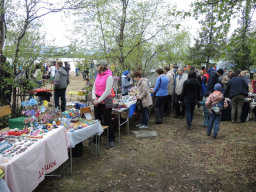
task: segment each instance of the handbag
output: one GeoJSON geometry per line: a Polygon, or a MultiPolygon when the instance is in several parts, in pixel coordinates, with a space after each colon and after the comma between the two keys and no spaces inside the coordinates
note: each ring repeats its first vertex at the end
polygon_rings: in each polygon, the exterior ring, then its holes
{"type": "Polygon", "coordinates": [[[136,112],[141,111],[142,107],[142,100],[138,99],[137,98],[136,107],[136,111],[138,111],[136,112]]]}
{"type": "Polygon", "coordinates": [[[223,99],[218,103],[211,107],[211,109],[210,109],[212,113],[214,113],[216,115],[220,114],[222,107],[223,109],[224,103],[224,98],[225,100],[224,96],[223,99]]]}

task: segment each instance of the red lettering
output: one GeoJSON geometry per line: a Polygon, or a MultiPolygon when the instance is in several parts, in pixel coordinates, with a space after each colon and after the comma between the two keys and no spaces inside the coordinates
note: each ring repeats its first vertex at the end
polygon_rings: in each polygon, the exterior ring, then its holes
{"type": "Polygon", "coordinates": [[[40,179],[44,174],[44,169],[43,167],[40,171],[39,169],[39,175],[38,179],[40,179]]]}
{"type": "Polygon", "coordinates": [[[39,169],[39,175],[38,179],[39,179],[43,176],[44,176],[46,170],[48,170],[55,166],[56,166],[56,159],[55,161],[49,164],[45,165],[45,166],[43,169],[42,167],[40,171],[39,169]]]}
{"type": "Polygon", "coordinates": [[[51,163],[51,168],[55,166],[56,166],[56,161],[55,161],[51,163]]]}
{"type": "Polygon", "coordinates": [[[46,165],[45,166],[45,170],[47,170],[51,168],[50,164],[46,165]]]}

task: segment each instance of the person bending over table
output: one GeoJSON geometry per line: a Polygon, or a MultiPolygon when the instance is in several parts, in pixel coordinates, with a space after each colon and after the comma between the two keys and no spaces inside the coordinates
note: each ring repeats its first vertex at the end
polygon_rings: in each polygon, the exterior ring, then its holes
{"type": "Polygon", "coordinates": [[[141,73],[139,72],[135,72],[133,75],[134,81],[137,81],[138,83],[138,89],[137,100],[138,98],[141,102],[142,108],[141,113],[142,111],[142,119],[140,124],[139,124],[135,126],[141,129],[148,128],[148,124],[149,116],[148,111],[149,113],[149,106],[152,105],[152,98],[149,92],[148,81],[148,79],[146,78],[141,78],[141,73]]]}
{"type": "Polygon", "coordinates": [[[132,83],[130,77],[130,72],[128,71],[124,71],[122,77],[122,96],[128,95],[129,91],[129,89],[132,85],[132,83]]]}
{"type": "Polygon", "coordinates": [[[103,60],[98,61],[96,64],[97,69],[98,73],[92,90],[92,96],[94,107],[95,119],[99,119],[103,124],[109,126],[109,146],[112,147],[115,145],[115,137],[113,129],[111,122],[111,117],[113,105],[113,98],[111,92],[111,91],[113,84],[113,78],[111,70],[107,67],[107,63],[103,60]],[[104,121],[101,120],[104,119],[104,121]]]}
{"type": "Polygon", "coordinates": [[[63,67],[63,62],[61,61],[57,61],[56,66],[56,71],[54,85],[55,94],[54,92],[55,107],[57,108],[58,107],[59,109],[59,98],[61,98],[61,110],[62,112],[65,111],[66,105],[66,89],[70,81],[69,80],[68,74],[66,70],[63,67]]]}

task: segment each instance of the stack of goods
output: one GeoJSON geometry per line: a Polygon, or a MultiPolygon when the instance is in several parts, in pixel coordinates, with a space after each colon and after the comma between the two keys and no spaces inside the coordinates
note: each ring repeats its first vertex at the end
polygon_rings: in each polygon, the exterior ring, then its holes
{"type": "Polygon", "coordinates": [[[57,125],[61,124],[60,123],[60,119],[58,118],[61,114],[62,113],[58,110],[54,109],[50,110],[47,109],[48,105],[48,101],[43,101],[43,105],[39,106],[38,107],[37,102],[35,99],[31,99],[27,102],[22,102],[22,105],[25,109],[21,113],[27,117],[24,121],[24,128],[21,130],[14,129],[10,130],[6,133],[1,134],[17,136],[24,136],[28,138],[35,138],[39,139],[43,137],[44,133],[48,132],[49,131],[53,128],[57,128],[57,125]]]}
{"type": "Polygon", "coordinates": [[[4,136],[6,137],[1,136],[0,139],[0,163],[4,163],[9,161],[9,159],[10,159],[16,155],[17,155],[25,151],[38,140],[34,138],[29,138],[21,136],[16,136],[18,137],[12,136],[4,136]]]}
{"type": "Polygon", "coordinates": [[[80,110],[78,109],[71,108],[73,109],[70,109],[67,111],[62,112],[62,117],[65,118],[66,118],[71,120],[71,122],[77,122],[79,120],[80,116],[80,110]]]}
{"type": "Polygon", "coordinates": [[[73,132],[77,130],[85,128],[98,122],[98,120],[93,120],[79,119],[79,121],[75,123],[71,123],[70,125],[66,127],[66,131],[69,132],[73,132]]]}
{"type": "Polygon", "coordinates": [[[126,95],[127,96],[122,96],[121,99],[114,98],[114,108],[118,109],[127,108],[127,104],[131,102],[136,101],[136,96],[132,96],[126,95]]]}

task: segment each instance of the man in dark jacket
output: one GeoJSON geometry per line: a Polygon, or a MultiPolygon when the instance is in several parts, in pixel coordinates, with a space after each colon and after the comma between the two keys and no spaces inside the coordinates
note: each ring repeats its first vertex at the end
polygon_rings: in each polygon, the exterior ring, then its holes
{"type": "Polygon", "coordinates": [[[236,77],[236,75],[235,73],[231,74],[231,78],[226,87],[226,90],[223,96],[231,98],[231,108],[232,106],[231,115],[231,120],[234,124],[236,118],[236,121],[239,123],[240,121],[242,110],[243,105],[245,98],[248,94],[248,85],[245,81],[245,80],[240,77],[236,77]],[[234,117],[237,109],[237,118],[234,117]]]}
{"type": "Polygon", "coordinates": [[[63,64],[62,61],[58,61],[56,64],[56,70],[57,70],[55,75],[54,88],[55,92],[54,95],[55,105],[56,109],[58,107],[59,109],[59,98],[61,98],[61,110],[62,112],[65,111],[66,103],[66,89],[69,83],[69,77],[67,71],[63,68],[63,64]]]}
{"type": "Polygon", "coordinates": [[[213,92],[214,92],[214,88],[215,84],[220,83],[219,78],[219,77],[223,75],[224,71],[224,70],[220,68],[221,69],[218,69],[216,73],[211,73],[208,81],[207,89],[207,93],[208,95],[213,92]]]}

